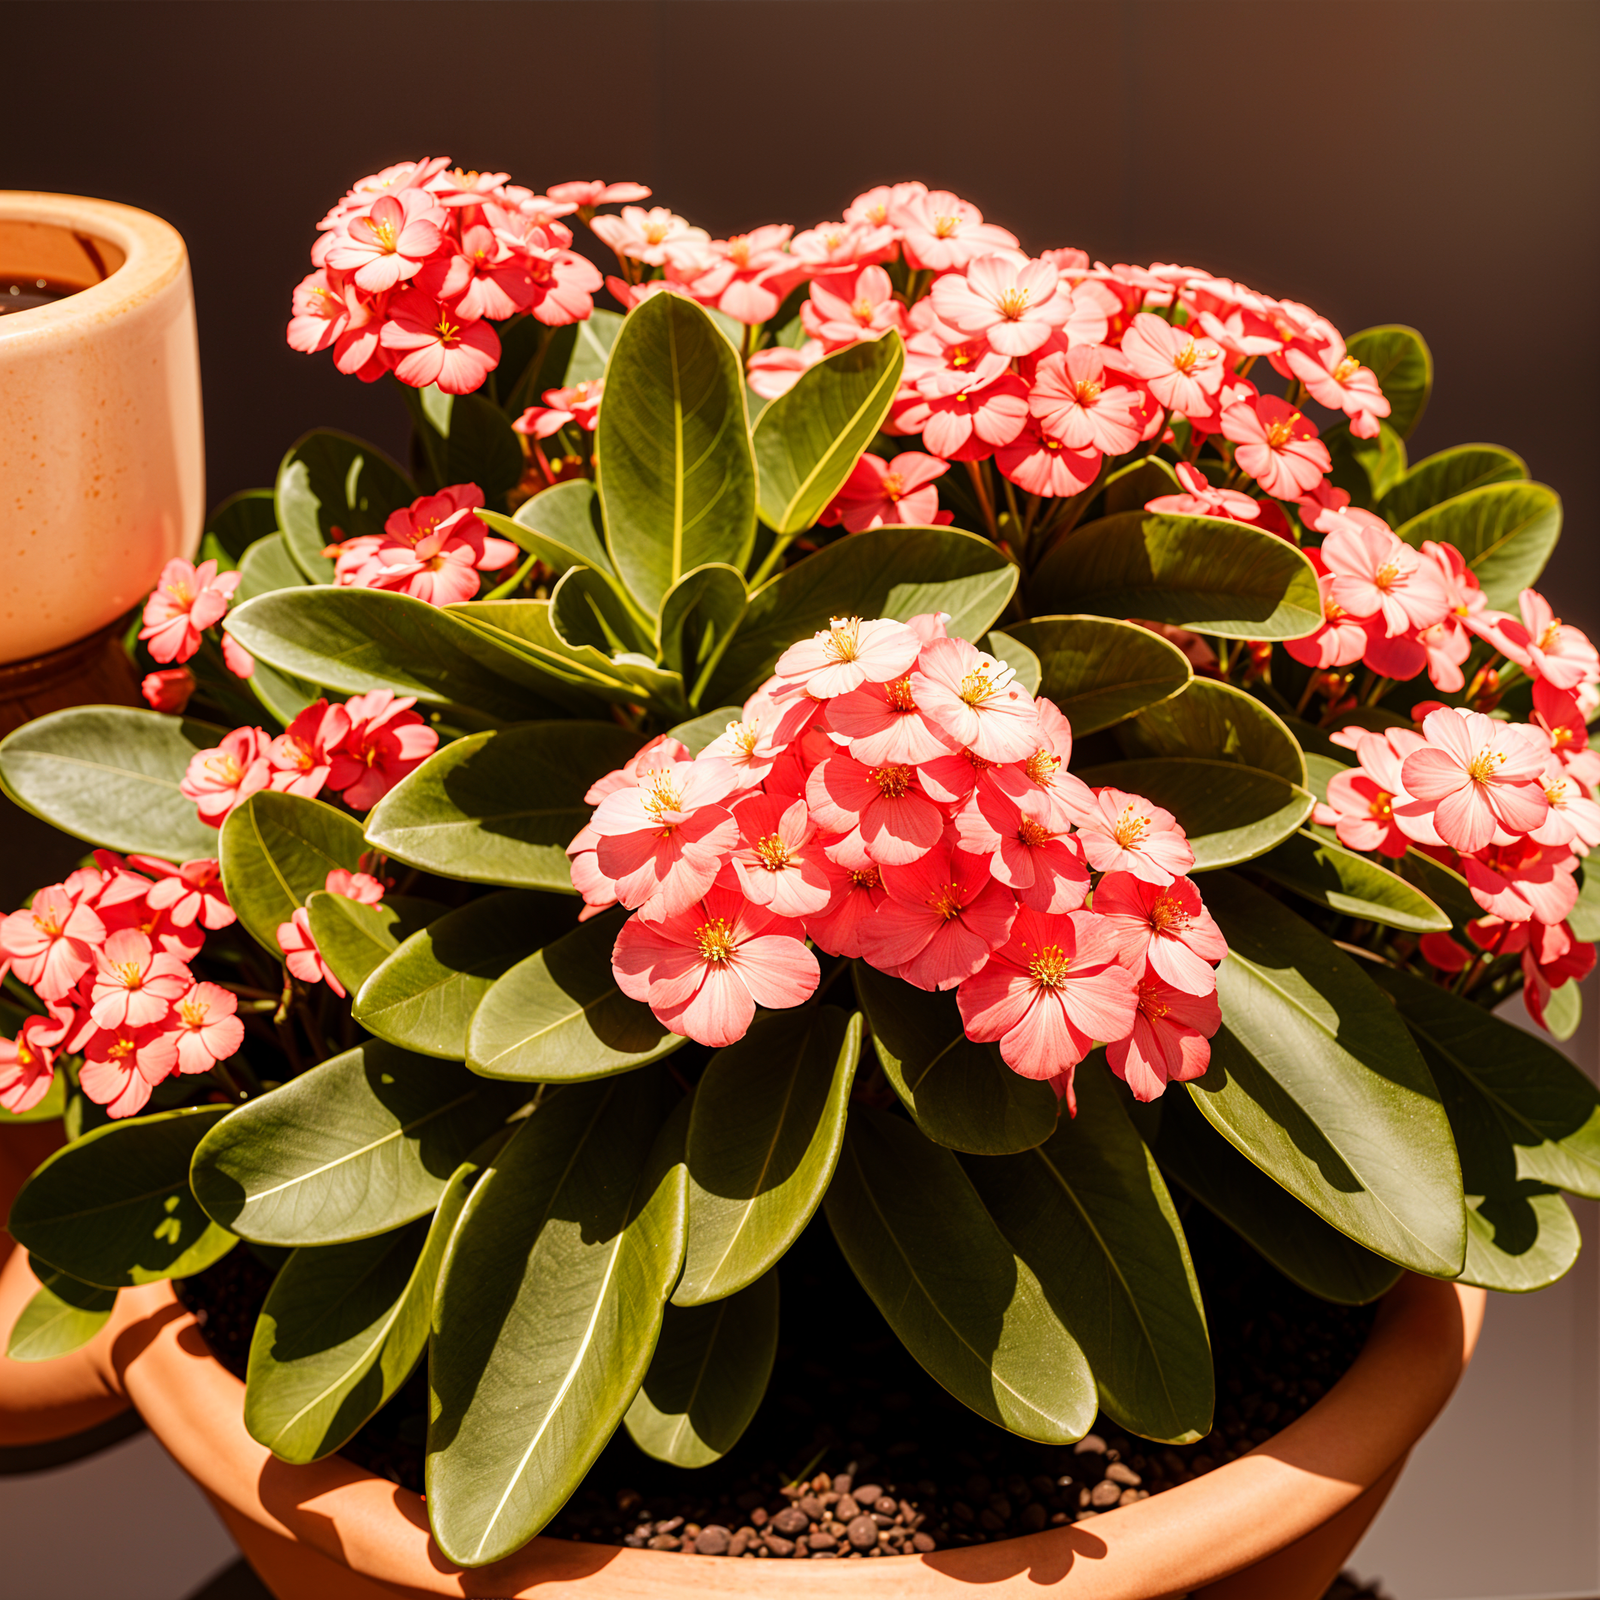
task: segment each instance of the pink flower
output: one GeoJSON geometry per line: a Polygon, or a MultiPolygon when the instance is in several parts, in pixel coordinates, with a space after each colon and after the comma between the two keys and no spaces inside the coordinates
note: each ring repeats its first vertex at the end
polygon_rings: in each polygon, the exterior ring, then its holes
{"type": "Polygon", "coordinates": [[[179,556],[166,562],[157,586],[146,603],[140,635],[157,661],[165,663],[187,661],[198,651],[202,632],[220,620],[227,610],[230,597],[242,579],[238,571],[219,575],[215,560],[207,560],[197,568],[179,556]]]}
{"type": "Polygon", "coordinates": [[[168,1027],[175,1036],[178,1071],[186,1075],[207,1072],[218,1062],[227,1060],[238,1052],[244,1037],[244,1025],[236,1015],[237,997],[213,982],[199,982],[175,1004],[168,1027]]]}
{"type": "Polygon", "coordinates": [[[42,1031],[47,1032],[54,1026],[51,1018],[30,1015],[14,1040],[0,1039],[0,1106],[15,1116],[28,1111],[44,1099],[52,1084],[54,1051],[37,1037],[42,1031]]]}
{"type": "Polygon", "coordinates": [[[747,381],[752,392],[769,401],[779,398],[793,388],[803,374],[824,357],[825,349],[819,340],[808,340],[796,350],[778,344],[752,353],[747,362],[747,381]]]}
{"type": "MultiPolygon", "coordinates": [[[[546,326],[559,327],[587,319],[593,314],[593,295],[602,286],[602,273],[587,260],[558,242],[550,228],[529,227],[519,234],[515,230],[497,229],[497,236],[517,253],[521,277],[515,292],[520,304],[525,304],[533,317],[546,326]]],[[[564,228],[560,230],[561,236],[571,242],[564,228]]]]}
{"type": "Polygon", "coordinates": [[[1356,511],[1347,513],[1325,539],[1320,552],[1331,578],[1330,597],[1343,610],[1355,618],[1381,617],[1388,637],[1440,623],[1448,613],[1449,600],[1436,566],[1409,547],[1372,514],[1356,511]]]}
{"type": "Polygon", "coordinates": [[[1036,370],[1029,406],[1044,433],[1071,450],[1095,450],[1114,456],[1130,451],[1138,441],[1143,427],[1137,414],[1140,398],[1138,391],[1105,379],[1106,352],[1102,346],[1082,345],[1043,357],[1036,370]]]}
{"type": "Polygon", "coordinates": [[[648,904],[655,919],[679,916],[704,897],[716,879],[725,856],[739,844],[739,826],[723,803],[737,789],[737,776],[727,762],[715,758],[672,763],[646,772],[636,787],[619,788],[602,799],[590,825],[597,833],[596,860],[600,872],[615,885],[616,898],[632,910],[648,904]]]}
{"type": "Polygon", "coordinates": [[[1589,749],[1587,727],[1575,693],[1558,689],[1547,680],[1537,679],[1533,685],[1533,723],[1544,733],[1563,768],[1581,783],[1592,786],[1600,783],[1600,753],[1589,749]]]}
{"type": "Polygon", "coordinates": [[[1545,754],[1523,729],[1492,720],[1483,714],[1446,708],[1429,713],[1422,727],[1427,744],[1406,757],[1401,768],[1402,783],[1415,798],[1404,814],[1427,814],[1445,843],[1466,855],[1482,850],[1501,834],[1522,835],[1541,825],[1549,808],[1540,780],[1545,754]]]}
{"type": "Polygon", "coordinates": [[[530,294],[525,266],[486,225],[480,223],[463,229],[459,253],[439,252],[426,263],[414,281],[416,289],[429,298],[451,305],[464,320],[473,321],[485,318],[501,320],[512,317],[527,304],[530,294]]]}
{"type": "Polygon", "coordinates": [[[1229,947],[1192,881],[1180,877],[1163,887],[1124,872],[1107,873],[1095,890],[1094,911],[1108,923],[1124,964],[1138,977],[1143,977],[1147,969],[1165,984],[1190,995],[1207,995],[1217,987],[1213,968],[1226,957],[1229,947]]]}
{"type": "Polygon", "coordinates": [[[936,280],[931,291],[932,304],[939,318],[966,335],[983,335],[994,351],[1009,357],[1025,356],[1038,349],[1065,320],[1071,309],[1070,295],[1063,293],[1058,273],[1052,264],[1009,252],[982,256],[970,262],[965,276],[952,272],[936,280]]]}
{"type": "Polygon", "coordinates": [[[1600,805],[1571,774],[1563,770],[1557,761],[1546,767],[1541,779],[1550,809],[1544,822],[1528,835],[1536,844],[1555,846],[1570,845],[1573,849],[1585,855],[1600,844],[1600,805]]]}
{"type": "Polygon", "coordinates": [[[888,524],[919,526],[943,525],[952,521],[952,513],[939,511],[938,492],[932,482],[948,470],[948,462],[926,454],[903,452],[889,461],[870,453],[862,454],[840,491],[818,519],[824,527],[842,523],[852,533],[888,524]]]}
{"type": "Polygon", "coordinates": [[[276,939],[290,974],[309,985],[322,981],[340,998],[346,998],[346,991],[322,957],[309,924],[309,914],[304,906],[295,909],[291,920],[276,926],[276,939]]]}
{"type": "MultiPolygon", "coordinates": [[[[781,752],[769,737],[763,736],[763,713],[751,704],[742,720],[728,723],[723,733],[703,748],[702,755],[726,760],[735,773],[739,789],[757,788],[763,782],[781,752]]],[[[682,759],[690,759],[686,750],[682,759]]]]}
{"type": "Polygon", "coordinates": [[[547,390],[543,395],[544,405],[530,407],[511,425],[515,431],[541,439],[551,437],[563,427],[574,423],[591,433],[597,428],[598,409],[604,386],[604,377],[578,383],[570,387],[547,390]]]}
{"type": "Polygon", "coordinates": [[[891,281],[882,267],[871,264],[852,274],[812,281],[807,299],[800,306],[801,323],[809,336],[820,341],[828,352],[859,342],[878,339],[891,330],[905,332],[905,310],[894,297],[891,281]]]}
{"type": "Polygon", "coordinates": [[[733,804],[733,815],[740,828],[739,842],[722,877],[725,887],[737,887],[751,903],[768,908],[779,917],[803,919],[825,909],[833,896],[833,883],[815,825],[801,797],[786,804],[784,797],[754,793],[733,804]]]}
{"type": "Polygon", "coordinates": [[[1176,328],[1152,313],[1140,312],[1124,333],[1119,351],[1133,374],[1146,383],[1154,397],[1167,411],[1193,419],[1210,414],[1225,374],[1224,356],[1215,341],[1197,335],[1195,331],[1176,328]]]}
{"type": "Polygon", "coordinates": [[[693,226],[666,207],[654,206],[647,211],[635,205],[626,205],[618,216],[596,216],[590,223],[591,230],[610,247],[617,256],[637,260],[651,266],[665,266],[676,247],[703,246],[710,242],[706,230],[693,226]]]}
{"type": "Polygon", "coordinates": [[[790,286],[804,275],[804,265],[796,263],[784,248],[793,232],[792,225],[766,225],[724,241],[712,240],[702,248],[710,264],[688,283],[694,297],[749,326],[769,320],[776,314],[790,286]]]}
{"type": "Polygon", "coordinates": [[[942,639],[924,647],[911,678],[912,695],[923,714],[958,745],[972,749],[979,757],[992,762],[1018,761],[1034,753],[1038,740],[1038,715],[1031,696],[1014,683],[1014,670],[961,639],[942,639]]]}
{"type": "Polygon", "coordinates": [[[79,1084],[88,1099],[104,1106],[112,1120],[135,1115],[148,1101],[153,1088],[173,1073],[178,1061],[175,1035],[159,1026],[132,1028],[125,1025],[114,1029],[102,1029],[92,1035],[83,1046],[84,1061],[79,1071],[79,1084]]]}
{"type": "Polygon", "coordinates": [[[852,959],[866,956],[871,946],[874,914],[886,897],[878,867],[870,862],[860,867],[846,867],[828,860],[826,864],[832,888],[829,904],[821,911],[805,918],[807,935],[823,952],[852,959]]]}
{"type": "Polygon", "coordinates": [[[1463,972],[1470,964],[1472,959],[1471,953],[1448,934],[1441,932],[1430,932],[1421,937],[1418,944],[1420,955],[1439,971],[1453,973],[1463,972]]]}
{"type": "Polygon", "coordinates": [[[362,904],[375,905],[382,901],[386,889],[382,882],[369,874],[340,868],[330,869],[325,882],[326,892],[350,899],[362,904]]]}
{"type": "Polygon", "coordinates": [[[1107,1043],[1107,1061],[1113,1072],[1127,1083],[1136,1100],[1147,1102],[1158,1097],[1169,1082],[1188,1082],[1202,1077],[1210,1066],[1210,1039],[1222,1025],[1216,994],[1194,995],[1150,975],[1138,984],[1138,1008],[1129,1037],[1107,1043]]]}
{"type": "Polygon", "coordinates": [[[1064,498],[1077,494],[1094,482],[1101,458],[1098,452],[1091,450],[1075,451],[1044,431],[1031,415],[1012,443],[1001,446],[995,451],[996,463],[1003,475],[1024,490],[1037,495],[1064,498]]]}
{"type": "Polygon", "coordinates": [[[422,388],[436,384],[443,392],[454,395],[468,393],[478,388],[500,359],[500,342],[493,330],[480,321],[470,321],[415,289],[406,289],[390,304],[381,335],[382,347],[391,352],[403,352],[394,369],[397,377],[412,387],[422,388]]]}
{"type": "Polygon", "coordinates": [[[1021,379],[1008,371],[1004,357],[986,356],[974,371],[955,374],[937,373],[920,378],[910,398],[897,402],[893,414],[894,432],[920,433],[929,449],[946,460],[980,460],[1016,440],[1028,422],[1028,389],[1021,379]]]}
{"type": "Polygon", "coordinates": [[[1002,1059],[1021,1076],[1038,1079],[1065,1079],[1064,1096],[1075,1115],[1071,1073],[1097,1040],[1116,1041],[1131,1033],[1137,1010],[1137,982],[1117,961],[1117,947],[1109,931],[1092,912],[1079,910],[1052,918],[1025,907],[1018,912],[1008,940],[997,948],[981,970],[961,984],[957,997],[967,1037],[980,1042],[998,1042],[1002,1059]]]}
{"type": "Polygon", "coordinates": [[[899,251],[894,230],[887,225],[857,221],[822,224],[795,235],[791,242],[791,255],[820,277],[839,277],[856,268],[892,260],[899,251]]]}
{"type": "Polygon", "coordinates": [[[1261,503],[1250,496],[1236,491],[1214,488],[1195,467],[1186,462],[1178,462],[1175,469],[1185,491],[1179,494],[1155,497],[1146,503],[1145,509],[1152,512],[1167,512],[1185,515],[1218,517],[1246,522],[1256,522],[1261,514],[1261,503]]]}
{"type": "Polygon", "coordinates": [[[321,264],[352,275],[356,286],[370,294],[389,290],[420,272],[423,262],[442,247],[446,240],[441,228],[446,216],[429,195],[417,188],[379,197],[365,214],[347,220],[339,226],[321,264]]]}
{"type": "Polygon", "coordinates": [[[1312,489],[1332,467],[1328,450],[1317,437],[1317,430],[1299,411],[1273,395],[1262,395],[1253,400],[1231,404],[1222,413],[1221,432],[1236,445],[1235,460],[1240,469],[1256,479],[1267,494],[1292,501],[1312,489]]]}
{"type": "Polygon", "coordinates": [[[612,957],[613,972],[621,992],[646,1003],[666,1028],[708,1046],[722,1047],[744,1037],[758,1005],[781,1010],[802,1004],[815,991],[820,975],[815,958],[798,935],[798,925],[725,889],[713,889],[704,899],[656,923],[631,917],[620,932],[612,957]]]}
{"type": "Polygon", "coordinates": [[[917,658],[922,643],[907,625],[890,619],[835,618],[831,620],[829,629],[789,647],[777,661],[775,675],[803,687],[813,699],[827,700],[870,682],[887,682],[905,675],[917,658]]]}
{"type": "Polygon", "coordinates": [[[885,683],[867,683],[829,702],[828,714],[830,730],[848,741],[850,753],[867,766],[888,763],[913,766],[948,754],[951,741],[919,711],[908,675],[885,683]]]}
{"type": "Polygon", "coordinates": [[[1079,835],[1088,863],[1099,872],[1128,872],[1151,884],[1165,885],[1194,866],[1194,856],[1180,827],[1171,813],[1142,798],[1108,786],[1094,792],[1094,808],[1078,816],[1079,835]]]}
{"type": "Polygon", "coordinates": [[[168,1014],[172,1002],[188,991],[195,981],[186,965],[175,956],[156,952],[148,936],[133,929],[124,929],[111,934],[95,953],[96,971],[91,990],[91,1017],[101,1029],[114,1029],[124,1025],[139,1029],[159,1022],[168,1014]]]}
{"type": "Polygon", "coordinates": [[[411,710],[415,697],[396,698],[390,691],[381,690],[350,698],[344,705],[352,724],[336,750],[330,752],[328,787],[340,793],[351,808],[362,811],[369,809],[437,748],[439,734],[411,710]]]}
{"type": "Polygon", "coordinates": [[[93,965],[94,951],[104,940],[105,928],[97,912],[73,898],[64,886],[51,886],[35,893],[31,906],[0,919],[0,958],[9,959],[16,977],[48,1002],[59,1001],[69,994],[93,965]]]}
{"type": "Polygon", "coordinates": [[[233,808],[270,783],[271,770],[267,757],[271,742],[260,728],[238,728],[227,734],[219,747],[199,751],[189,762],[184,779],[179,783],[180,792],[196,803],[201,821],[218,828],[233,808]]]}
{"type": "MultiPolygon", "coordinates": [[[[999,250],[1016,251],[1018,242],[1014,235],[996,225],[984,223],[980,210],[947,191],[929,191],[918,185],[896,185],[882,198],[887,200],[886,220],[900,232],[907,264],[915,270],[958,271],[980,256],[999,250]]],[[[860,197],[845,213],[846,220],[876,220],[881,191],[872,191],[860,197]]]]}
{"type": "Polygon", "coordinates": [[[1508,846],[1484,849],[1479,855],[1462,857],[1462,870],[1475,901],[1492,916],[1516,923],[1532,920],[1546,924],[1560,924],[1571,912],[1577,900],[1576,859],[1569,849],[1539,846],[1529,839],[1521,839],[1508,846]]]}
{"type": "Polygon", "coordinates": [[[1583,631],[1556,618],[1548,601],[1534,589],[1526,588],[1519,594],[1520,623],[1508,618],[1496,628],[1493,640],[1503,653],[1534,676],[1543,679],[1559,689],[1572,690],[1600,675],[1600,655],[1583,631]]]}
{"type": "Polygon", "coordinates": [[[886,864],[880,869],[887,897],[862,937],[870,963],[928,991],[954,988],[977,971],[1005,941],[1019,912],[1013,894],[991,878],[988,860],[942,842],[908,864],[886,864]]]}
{"type": "Polygon", "coordinates": [[[1340,772],[1328,781],[1326,804],[1318,807],[1313,818],[1320,826],[1334,826],[1339,841],[1350,849],[1365,853],[1377,852],[1395,859],[1405,854],[1412,840],[1400,827],[1395,816],[1396,796],[1403,805],[1409,798],[1399,781],[1400,761],[1381,735],[1362,735],[1362,769],[1340,772]]]}
{"type": "Polygon", "coordinates": [[[152,709],[163,714],[181,715],[194,692],[196,685],[194,674],[186,667],[165,669],[147,674],[141,681],[141,694],[152,709]]]}
{"type": "Polygon", "coordinates": [[[1595,945],[1576,941],[1564,923],[1558,926],[1542,927],[1536,924],[1529,929],[1531,936],[1522,952],[1521,963],[1524,978],[1523,999],[1529,1013],[1541,1027],[1547,1027],[1546,1012],[1553,989],[1572,981],[1583,981],[1596,965],[1595,945]]]}
{"type": "Polygon", "coordinates": [[[1311,635],[1285,641],[1285,648],[1292,657],[1303,664],[1322,670],[1351,664],[1362,660],[1370,642],[1368,625],[1362,620],[1353,618],[1331,597],[1335,578],[1326,572],[1320,549],[1309,549],[1304,552],[1319,574],[1318,585],[1324,620],[1324,624],[1311,635]]]}
{"type": "Polygon", "coordinates": [[[292,303],[293,315],[287,329],[287,341],[292,348],[302,353],[315,353],[331,345],[344,333],[350,322],[352,310],[342,283],[343,275],[319,270],[304,279],[293,292],[292,303]]]}
{"type": "Polygon", "coordinates": [[[1013,890],[1021,904],[1051,915],[1081,908],[1088,894],[1090,879],[1079,848],[1047,795],[1035,789],[1016,796],[1006,792],[996,784],[980,784],[955,821],[961,849],[991,857],[990,868],[995,880],[1013,890]]]}
{"type": "Polygon", "coordinates": [[[827,757],[811,770],[805,784],[805,799],[817,824],[829,833],[845,836],[827,847],[831,858],[847,866],[903,865],[916,860],[935,846],[944,830],[944,813],[919,789],[914,768],[903,764],[886,764],[870,767],[842,752],[827,757]]]}
{"type": "Polygon", "coordinates": [[[197,859],[175,866],[154,857],[136,856],[130,858],[130,864],[155,877],[145,892],[145,900],[150,909],[164,911],[176,927],[189,927],[198,924],[209,930],[216,930],[234,924],[236,916],[228,901],[221,879],[219,864],[215,859],[197,859]]]}
{"type": "Polygon", "coordinates": [[[345,707],[330,705],[320,698],[302,710],[289,725],[284,734],[272,740],[268,748],[268,762],[271,769],[270,788],[313,799],[320,792],[329,775],[334,751],[350,731],[351,719],[345,707]]]}
{"type": "Polygon", "coordinates": [[[568,181],[552,186],[548,191],[549,197],[554,200],[571,204],[581,209],[594,207],[603,204],[642,200],[650,197],[652,191],[648,186],[629,181],[609,183],[603,180],[568,181]]]}
{"type": "Polygon", "coordinates": [[[225,665],[230,672],[237,677],[247,680],[254,674],[255,664],[254,657],[225,632],[221,637],[221,647],[225,665]]]}
{"type": "Polygon", "coordinates": [[[1379,420],[1390,415],[1391,405],[1382,392],[1375,374],[1347,353],[1343,339],[1329,329],[1329,341],[1314,353],[1290,347],[1284,358],[1290,370],[1315,401],[1332,410],[1342,410],[1350,416],[1350,434],[1362,438],[1376,438],[1379,432],[1379,420]]]}

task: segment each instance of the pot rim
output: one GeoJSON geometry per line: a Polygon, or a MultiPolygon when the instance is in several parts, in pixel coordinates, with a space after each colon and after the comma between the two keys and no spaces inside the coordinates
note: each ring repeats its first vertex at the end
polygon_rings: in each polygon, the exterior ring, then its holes
{"type": "Polygon", "coordinates": [[[0,357],[10,357],[89,333],[94,327],[126,314],[148,301],[186,272],[187,257],[182,237],[169,222],[136,207],[92,197],[0,189],[0,220],[43,224],[107,240],[124,253],[124,261],[102,280],[62,299],[0,317],[0,357]]]}
{"type": "MultiPolygon", "coordinates": [[[[1074,1600],[1121,1600],[1191,1591],[1267,1560],[1342,1516],[1391,1475],[1443,1406],[1470,1358],[1483,1315],[1484,1291],[1409,1275],[1386,1298],[1368,1342],[1350,1369],[1312,1409],[1264,1445],[1198,1479],[1094,1519],[990,1544],[871,1562],[751,1562],[537,1538],[513,1557],[479,1570],[454,1568],[430,1540],[423,1498],[335,1456],[302,1467],[281,1463],[244,1430],[243,1385],[210,1354],[195,1320],[166,1281],[122,1292],[110,1324],[84,1349],[49,1366],[78,1365],[77,1384],[136,1405],[168,1452],[225,1512],[244,1543],[244,1528],[261,1536],[256,1546],[289,1540],[375,1583],[414,1596],[539,1596],[539,1600],[641,1600],[689,1593],[874,1595],[949,1600],[975,1582],[991,1586],[987,1597],[1036,1597],[1039,1585],[1072,1576],[1074,1600]]],[[[0,1324],[9,1325],[33,1291],[25,1253],[18,1251],[0,1276],[0,1324]]],[[[29,1369],[0,1360],[0,1421],[29,1369]]]]}

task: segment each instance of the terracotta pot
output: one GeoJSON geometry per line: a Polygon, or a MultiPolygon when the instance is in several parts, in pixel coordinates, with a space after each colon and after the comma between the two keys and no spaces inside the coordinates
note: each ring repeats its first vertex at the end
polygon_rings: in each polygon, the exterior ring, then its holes
{"type": "MultiPolygon", "coordinates": [[[[1385,1498],[1407,1454],[1443,1406],[1470,1358],[1483,1315],[1482,1291],[1408,1277],[1387,1298],[1367,1345],[1350,1371],[1310,1412],[1248,1455],[1192,1482],[1090,1521],[986,1546],[858,1563],[736,1561],[539,1539],[493,1568],[453,1568],[430,1541],[422,1498],[336,1457],[305,1467],[282,1464],[247,1434],[242,1421],[243,1386],[211,1357],[197,1325],[165,1282],[123,1292],[108,1327],[80,1352],[30,1367],[0,1359],[0,1444],[26,1442],[84,1426],[131,1402],[172,1455],[208,1495],[257,1572],[281,1600],[373,1600],[403,1596],[538,1596],[540,1600],[657,1600],[694,1595],[873,1597],[880,1600],[955,1600],[982,1584],[985,1600],[1037,1600],[1040,1584],[1058,1584],[1070,1600],[1147,1600],[1191,1594],[1208,1600],[1318,1600],[1385,1498]]],[[[34,1280],[20,1251],[0,1275],[0,1331],[8,1329],[33,1291],[34,1280]]]]}
{"type": "Polygon", "coordinates": [[[0,592],[0,664],[50,656],[108,626],[144,597],[169,557],[194,554],[204,519],[203,435],[194,306],[184,241],[167,222],[128,206],[79,197],[0,191],[0,282],[42,279],[78,290],[65,298],[0,316],[0,552],[7,580],[0,592]]]}

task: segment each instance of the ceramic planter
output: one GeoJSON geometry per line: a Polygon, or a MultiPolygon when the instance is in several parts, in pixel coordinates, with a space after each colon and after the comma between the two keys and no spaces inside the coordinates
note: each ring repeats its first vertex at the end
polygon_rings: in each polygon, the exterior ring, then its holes
{"type": "MultiPolygon", "coordinates": [[[[1252,1453],[1185,1485],[1080,1524],[985,1546],[864,1562],[739,1561],[539,1539],[495,1567],[465,1571],[451,1567],[431,1543],[422,1498],[336,1457],[307,1466],[281,1464],[247,1434],[242,1419],[243,1385],[210,1356],[197,1325],[165,1282],[123,1292],[111,1321],[87,1347],[53,1362],[31,1366],[0,1360],[0,1444],[28,1442],[84,1427],[130,1403],[211,1500],[266,1585],[285,1600],[369,1600],[406,1596],[538,1596],[540,1600],[657,1600],[695,1595],[954,1600],[982,1584],[985,1600],[1036,1600],[1041,1585],[1055,1585],[1073,1600],[1150,1600],[1187,1595],[1213,1600],[1318,1600],[1386,1497],[1409,1451],[1443,1406],[1469,1360],[1482,1318],[1483,1292],[1409,1276],[1389,1296],[1363,1352],[1346,1376],[1311,1411],[1252,1453]]],[[[34,1281],[20,1252],[0,1272],[0,1339],[32,1295],[34,1281]]]]}
{"type": "Polygon", "coordinates": [[[106,628],[145,597],[168,558],[194,553],[204,518],[203,443],[198,355],[192,291],[184,242],[173,227],[141,210],[96,199],[0,191],[0,282],[42,280],[78,290],[62,299],[0,316],[0,548],[7,580],[0,595],[0,665],[22,662],[42,666],[44,678],[71,675],[75,663],[50,660],[106,628]]]}

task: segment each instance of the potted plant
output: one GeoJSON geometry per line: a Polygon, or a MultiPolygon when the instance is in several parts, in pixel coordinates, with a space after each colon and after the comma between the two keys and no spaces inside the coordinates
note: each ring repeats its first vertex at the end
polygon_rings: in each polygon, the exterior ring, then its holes
{"type": "Polygon", "coordinates": [[[673,1593],[746,1555],[753,1588],[800,1584],[793,1558],[859,1560],[829,1580],[916,1593],[1064,1577],[1083,1595],[1321,1594],[1470,1356],[1484,1289],[1536,1290],[1570,1267],[1579,1240],[1560,1191],[1600,1196],[1597,1091],[1557,1051],[1492,1014],[1516,990],[1547,1029],[1569,1033],[1597,931],[1596,652],[1531,589],[1559,531],[1559,504],[1508,451],[1475,444],[1407,463],[1432,371],[1420,337],[1392,326],[1345,339],[1313,311],[1183,267],[1105,267],[1070,249],[1031,259],[967,203],[913,183],[865,193],[836,225],[713,240],[630,185],[519,186],[425,161],[365,179],[326,217],[289,337],[368,380],[394,374],[413,412],[411,462],[326,431],[293,446],[274,484],[215,513],[195,567],[170,567],[141,619],[150,712],[91,707],[37,720],[0,744],[0,779],[14,799],[98,848],[91,863],[0,925],[16,1029],[0,1097],[21,1116],[61,1115],[69,1141],[30,1176],[11,1209],[0,1415],[20,1435],[132,1401],[214,1500],[277,1592],[534,1592],[673,1593]],[[615,1436],[692,1480],[759,1416],[779,1337],[779,1266],[798,1241],[834,1264],[781,1313],[826,1315],[853,1279],[915,1363],[985,1425],[1085,1464],[939,1520],[902,1495],[859,1503],[849,1460],[790,1461],[785,1516],[649,1518],[620,1495],[621,1551],[565,1506],[615,1436]],[[1228,1269],[1201,1294],[1189,1245],[1211,1229],[1329,1306],[1383,1305],[1355,1362],[1225,1433],[1211,1354],[1228,1269]],[[426,1356],[426,1500],[356,1464],[426,1356]],[[615,253],[609,311],[573,222],[615,253]]]}

